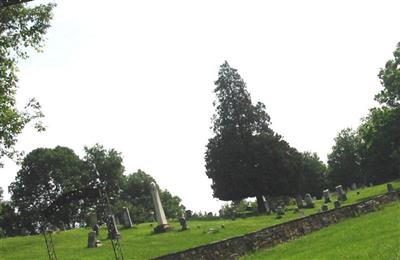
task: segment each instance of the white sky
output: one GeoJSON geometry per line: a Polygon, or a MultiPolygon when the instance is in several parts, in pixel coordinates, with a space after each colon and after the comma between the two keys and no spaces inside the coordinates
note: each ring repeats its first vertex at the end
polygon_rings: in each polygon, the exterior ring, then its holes
{"type": "MultiPolygon", "coordinates": [[[[27,153],[38,147],[66,146],[83,156],[83,145],[91,146],[97,142],[122,152],[127,174],[140,168],[155,178],[161,187],[182,198],[187,208],[197,211],[217,211],[222,203],[212,198],[211,182],[205,175],[204,152],[210,132],[214,83],[220,65],[226,59],[243,77],[254,102],[263,101],[272,120],[272,128],[283,136],[293,146],[300,150],[317,152],[324,161],[330,151],[337,132],[346,127],[357,127],[361,119],[374,104],[373,97],[381,89],[377,75],[379,70],[391,56],[396,44],[400,40],[398,11],[400,7],[399,1],[296,1],[149,1],[117,1],[67,0],[58,3],[44,52],[39,54],[35,53],[20,65],[20,87],[17,98],[21,106],[31,97],[35,97],[42,103],[47,132],[40,134],[28,129],[20,136],[17,147],[27,153]]],[[[0,185],[6,190],[19,168],[7,159],[6,165],[1,171],[0,185]]]]}

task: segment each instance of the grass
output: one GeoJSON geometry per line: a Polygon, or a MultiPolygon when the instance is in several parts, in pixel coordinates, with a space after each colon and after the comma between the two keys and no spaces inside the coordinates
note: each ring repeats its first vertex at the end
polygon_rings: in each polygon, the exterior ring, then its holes
{"type": "Polygon", "coordinates": [[[385,206],[382,211],[375,212],[356,218],[349,219],[288,243],[280,245],[268,250],[262,250],[241,258],[242,260],[259,259],[360,259],[400,259],[400,224],[399,220],[400,210],[400,202],[395,202],[385,206]]]}
{"type": "MultiPolygon", "coordinates": [[[[299,213],[293,213],[293,207],[292,205],[282,219],[276,219],[274,215],[266,215],[241,219],[236,219],[235,221],[223,219],[217,220],[191,220],[188,222],[190,229],[187,231],[179,232],[179,223],[175,222],[169,223],[173,226],[174,230],[170,232],[162,234],[152,234],[152,227],[150,223],[146,223],[138,225],[133,229],[119,230],[122,234],[121,245],[124,253],[125,259],[146,259],[182,250],[259,230],[263,228],[301,217],[299,213]],[[209,228],[213,228],[215,232],[208,232],[209,228]],[[220,227],[224,224],[224,228],[220,227]]],[[[104,246],[97,248],[87,249],[87,233],[91,230],[87,229],[79,229],[66,231],[57,233],[53,237],[57,255],[59,259],[113,259],[113,254],[111,242],[106,239],[107,231],[103,228],[99,236],[104,246]]],[[[9,259],[47,259],[47,253],[42,236],[28,236],[24,237],[16,237],[4,239],[0,239],[0,259],[4,260],[9,259]]],[[[348,200],[345,204],[354,203],[386,192],[386,185],[380,185],[359,190],[360,194],[356,194],[357,190],[348,192],[348,200]]],[[[322,201],[316,201],[316,208],[303,210],[306,216],[314,213],[322,206],[322,201]]],[[[313,246],[308,249],[313,252],[317,252],[321,249],[313,246]]],[[[400,181],[393,182],[395,188],[400,188],[400,181]]],[[[333,208],[333,203],[328,203],[329,208],[333,208]]],[[[394,215],[394,220],[398,217],[394,215]]]]}

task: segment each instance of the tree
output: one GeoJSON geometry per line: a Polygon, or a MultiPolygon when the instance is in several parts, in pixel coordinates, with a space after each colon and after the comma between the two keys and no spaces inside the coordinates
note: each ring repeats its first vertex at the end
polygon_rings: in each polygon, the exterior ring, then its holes
{"type": "MultiPolygon", "coordinates": [[[[136,222],[153,221],[152,217],[149,213],[154,211],[154,204],[151,196],[150,183],[152,182],[156,183],[154,178],[143,171],[139,169],[138,171],[127,176],[122,189],[121,199],[129,209],[136,222]]],[[[181,215],[179,214],[186,208],[181,203],[181,199],[177,196],[173,196],[169,191],[160,189],[158,185],[157,186],[165,214],[167,218],[174,218],[181,215]]]]}
{"type": "Polygon", "coordinates": [[[0,202],[2,202],[3,198],[3,190],[1,186],[0,188],[0,202]]]}
{"type": "Polygon", "coordinates": [[[400,169],[400,108],[391,108],[383,106],[385,107],[372,109],[359,128],[359,136],[362,141],[361,146],[361,166],[362,170],[365,174],[365,177],[368,182],[379,183],[390,181],[399,177],[400,169]]]}
{"type": "Polygon", "coordinates": [[[165,189],[160,192],[160,197],[166,217],[169,218],[179,218],[181,215],[185,210],[185,206],[181,204],[182,200],[177,196],[173,196],[169,191],[165,189]]]}
{"type": "Polygon", "coordinates": [[[150,185],[151,182],[155,182],[154,178],[147,174],[143,171],[139,169],[137,172],[127,175],[122,187],[121,200],[126,202],[131,214],[133,215],[136,222],[144,222],[150,220],[152,220],[150,214],[151,211],[154,211],[154,208],[151,196],[150,185]]]}
{"type": "Polygon", "coordinates": [[[35,128],[39,131],[44,130],[43,124],[39,119],[43,117],[40,105],[35,99],[31,99],[21,112],[16,106],[16,93],[18,86],[18,80],[17,73],[18,69],[17,64],[18,60],[28,58],[28,49],[31,48],[40,51],[43,45],[45,34],[50,25],[50,21],[52,17],[52,10],[55,4],[40,5],[33,7],[28,7],[22,4],[0,8],[0,158],[4,156],[14,158],[20,154],[14,148],[18,136],[29,122],[36,121],[35,128]]]}
{"type": "Polygon", "coordinates": [[[328,177],[332,185],[343,185],[349,187],[354,183],[365,183],[365,179],[361,172],[360,164],[361,162],[360,153],[360,149],[361,141],[357,133],[350,128],[345,128],[347,129],[342,130],[335,139],[335,144],[332,148],[332,152],[328,156],[328,177]]]}
{"type": "Polygon", "coordinates": [[[301,169],[300,176],[301,174],[300,190],[300,194],[305,195],[307,192],[314,195],[320,197],[322,194],[323,189],[327,186],[326,176],[325,175],[327,170],[325,164],[320,160],[319,156],[315,153],[308,152],[304,152],[300,154],[302,159],[301,169]]]}
{"type": "Polygon", "coordinates": [[[384,104],[390,107],[399,107],[400,103],[400,70],[399,66],[400,62],[400,43],[398,43],[396,49],[393,53],[394,59],[388,60],[384,68],[379,71],[378,77],[380,78],[383,89],[380,93],[376,95],[375,99],[382,104],[384,104]]]}
{"type": "MultiPolygon", "coordinates": [[[[83,179],[85,178],[82,162],[76,154],[69,148],[57,146],[55,149],[43,148],[38,148],[29,153],[23,160],[14,182],[10,184],[9,189],[13,206],[17,209],[21,221],[21,225],[26,228],[32,233],[36,232],[43,218],[42,212],[63,194],[82,188],[83,179]]],[[[71,224],[75,221],[79,221],[80,206],[83,202],[77,202],[68,202],[52,219],[55,223],[62,222],[66,224],[71,224]]]]}
{"type": "MultiPolygon", "coordinates": [[[[90,187],[94,188],[101,187],[107,194],[110,202],[114,210],[116,210],[116,206],[119,200],[121,188],[124,180],[123,172],[124,172],[123,160],[121,154],[114,149],[107,150],[101,144],[96,144],[92,147],[84,147],[85,155],[83,159],[88,176],[84,181],[86,187],[90,187]]],[[[94,207],[99,219],[105,220],[106,214],[106,210],[100,202],[99,204],[99,199],[88,199],[85,208],[92,207],[89,205],[95,205],[94,207]]]]}
{"type": "Polygon", "coordinates": [[[240,200],[249,196],[255,195],[259,201],[260,211],[266,210],[261,202],[263,190],[258,190],[254,185],[259,182],[260,172],[256,170],[257,164],[254,160],[255,156],[252,149],[254,140],[254,136],[262,134],[274,134],[270,128],[269,130],[270,119],[269,115],[265,112],[265,105],[261,103],[253,105],[245,83],[238,73],[236,69],[230,67],[226,60],[220,67],[218,80],[215,83],[216,87],[214,91],[216,95],[216,100],[213,104],[216,110],[216,114],[212,118],[214,137],[210,138],[208,143],[205,157],[206,165],[206,173],[208,177],[212,179],[213,196],[223,200],[240,200]]]}

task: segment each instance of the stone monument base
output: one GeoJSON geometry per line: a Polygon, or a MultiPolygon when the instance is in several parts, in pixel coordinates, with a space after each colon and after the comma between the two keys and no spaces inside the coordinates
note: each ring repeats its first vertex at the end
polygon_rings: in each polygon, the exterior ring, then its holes
{"type": "Polygon", "coordinates": [[[168,224],[161,224],[154,228],[154,232],[156,233],[160,233],[167,232],[171,230],[171,226],[168,224]]]}

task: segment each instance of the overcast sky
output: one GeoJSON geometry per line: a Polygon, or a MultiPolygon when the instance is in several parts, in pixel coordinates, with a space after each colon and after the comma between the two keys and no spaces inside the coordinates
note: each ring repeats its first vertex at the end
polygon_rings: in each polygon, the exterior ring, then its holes
{"type": "MultiPolygon", "coordinates": [[[[400,40],[398,11],[400,7],[399,1],[227,1],[164,1],[90,1],[69,0],[58,1],[43,53],[34,53],[31,58],[20,63],[18,102],[21,107],[33,96],[42,103],[47,131],[39,134],[27,128],[20,137],[17,147],[27,153],[38,147],[68,146],[82,157],[83,147],[99,143],[108,148],[114,148],[122,153],[127,174],[141,169],[154,177],[161,187],[182,198],[187,208],[197,211],[217,211],[222,203],[212,198],[211,181],[205,176],[204,159],[205,146],[212,135],[210,130],[214,96],[213,91],[219,67],[226,60],[237,69],[245,81],[254,102],[263,101],[272,120],[272,128],[299,150],[317,152],[324,162],[334,143],[333,139],[342,128],[357,127],[370,108],[376,105],[372,98],[381,89],[377,74],[391,56],[396,44],[400,40]]],[[[5,166],[1,171],[0,185],[6,190],[19,168],[8,159],[5,166]]]]}

